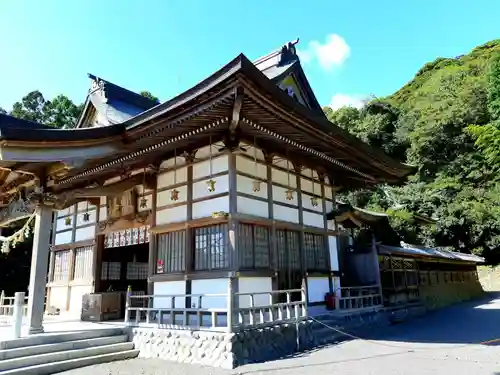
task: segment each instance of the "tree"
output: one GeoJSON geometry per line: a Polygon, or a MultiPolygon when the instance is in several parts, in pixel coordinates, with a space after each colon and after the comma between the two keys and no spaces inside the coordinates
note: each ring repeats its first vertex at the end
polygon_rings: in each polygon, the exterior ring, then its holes
{"type": "Polygon", "coordinates": [[[482,152],[486,159],[494,169],[498,170],[500,167],[500,52],[494,59],[488,77],[488,109],[491,120],[491,123],[484,125],[471,125],[468,129],[469,133],[475,136],[475,144],[482,152]]]}
{"type": "Polygon", "coordinates": [[[153,94],[148,91],[142,91],[141,90],[140,95],[149,99],[156,102],[160,102],[159,101],[158,97],[154,96],[153,94]]]}
{"type": "Polygon", "coordinates": [[[410,178],[405,185],[398,187],[379,186],[373,189],[363,189],[339,195],[340,199],[362,207],[389,213],[393,225],[404,241],[431,246],[445,246],[457,251],[472,252],[486,256],[489,262],[500,262],[500,176],[498,172],[500,165],[500,52],[500,39],[476,48],[469,54],[454,58],[439,58],[420,69],[413,79],[394,94],[384,98],[374,98],[360,111],[346,108],[325,111],[327,118],[371,145],[382,149],[395,159],[418,166],[418,173],[410,178]],[[412,212],[438,218],[435,225],[419,227],[412,221],[412,212]]]}
{"type": "Polygon", "coordinates": [[[7,114],[7,111],[6,111],[2,108],[0,106],[0,114],[7,114]]]}
{"type": "Polygon", "coordinates": [[[47,103],[44,97],[40,91],[36,90],[31,92],[24,96],[20,102],[14,103],[13,108],[10,114],[15,117],[26,120],[40,123],[44,124],[47,116],[45,112],[47,103]]]}
{"type": "Polygon", "coordinates": [[[51,101],[47,101],[41,92],[37,90],[29,93],[19,102],[14,103],[13,108],[10,114],[15,117],[48,125],[58,128],[69,128],[74,127],[82,110],[82,105],[78,106],[73,103],[69,98],[63,95],[59,95],[51,101]]]}
{"type": "Polygon", "coordinates": [[[44,109],[45,115],[45,124],[58,128],[73,128],[75,125],[82,110],[81,106],[76,105],[67,97],[63,95],[59,95],[50,102],[48,102],[44,109]]]}

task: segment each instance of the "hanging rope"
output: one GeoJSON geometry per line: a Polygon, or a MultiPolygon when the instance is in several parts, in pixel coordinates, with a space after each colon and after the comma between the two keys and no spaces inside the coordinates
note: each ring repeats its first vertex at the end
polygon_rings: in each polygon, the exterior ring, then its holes
{"type": "Polygon", "coordinates": [[[34,212],[27,220],[21,229],[20,229],[11,235],[7,237],[3,236],[0,236],[0,241],[3,242],[1,246],[1,252],[5,254],[9,253],[11,248],[14,248],[19,242],[23,242],[25,238],[29,237],[31,230],[30,225],[36,215],[34,212]]]}

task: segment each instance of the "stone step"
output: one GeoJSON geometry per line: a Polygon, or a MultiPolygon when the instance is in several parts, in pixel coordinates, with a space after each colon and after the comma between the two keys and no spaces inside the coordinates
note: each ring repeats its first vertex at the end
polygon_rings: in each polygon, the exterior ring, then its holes
{"type": "Polygon", "coordinates": [[[82,367],[114,361],[130,359],[138,356],[139,350],[132,349],[124,351],[97,355],[86,357],[66,360],[57,362],[45,363],[32,366],[8,370],[0,373],[0,375],[48,375],[73,369],[82,367]]]}
{"type": "Polygon", "coordinates": [[[26,368],[44,364],[48,364],[58,362],[64,362],[77,359],[97,356],[102,355],[129,351],[134,349],[134,344],[130,342],[123,342],[109,345],[103,345],[80,349],[70,350],[66,350],[38,355],[23,357],[0,361],[0,374],[3,374],[3,371],[26,368]]]}
{"type": "Polygon", "coordinates": [[[102,337],[79,340],[62,342],[58,343],[29,346],[19,348],[0,350],[0,365],[2,360],[9,360],[22,357],[38,355],[68,350],[82,349],[99,346],[128,342],[128,335],[115,335],[117,336],[102,337]]]}
{"type": "Polygon", "coordinates": [[[81,331],[77,331],[65,333],[47,333],[29,336],[17,339],[2,341],[0,343],[0,349],[4,350],[7,349],[12,349],[30,346],[59,343],[70,341],[80,340],[121,335],[126,333],[124,328],[106,328],[104,329],[96,329],[81,331]]]}

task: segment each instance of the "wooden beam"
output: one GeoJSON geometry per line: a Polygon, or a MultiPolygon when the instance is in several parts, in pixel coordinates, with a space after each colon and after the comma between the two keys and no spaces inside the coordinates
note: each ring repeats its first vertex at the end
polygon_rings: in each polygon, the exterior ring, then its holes
{"type": "Polygon", "coordinates": [[[242,87],[238,86],[235,90],[235,97],[229,128],[230,133],[234,133],[240,122],[240,115],[243,103],[244,97],[244,91],[242,87]]]}

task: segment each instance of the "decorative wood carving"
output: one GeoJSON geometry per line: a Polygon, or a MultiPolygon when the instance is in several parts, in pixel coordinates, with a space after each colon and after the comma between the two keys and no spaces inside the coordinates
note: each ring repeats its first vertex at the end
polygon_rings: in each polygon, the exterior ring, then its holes
{"type": "Polygon", "coordinates": [[[116,195],[107,199],[107,220],[99,224],[99,230],[107,232],[113,230],[129,228],[133,228],[139,225],[143,225],[148,223],[150,218],[151,210],[143,211],[139,212],[137,204],[138,195],[135,187],[128,190],[119,195],[116,195]]]}

